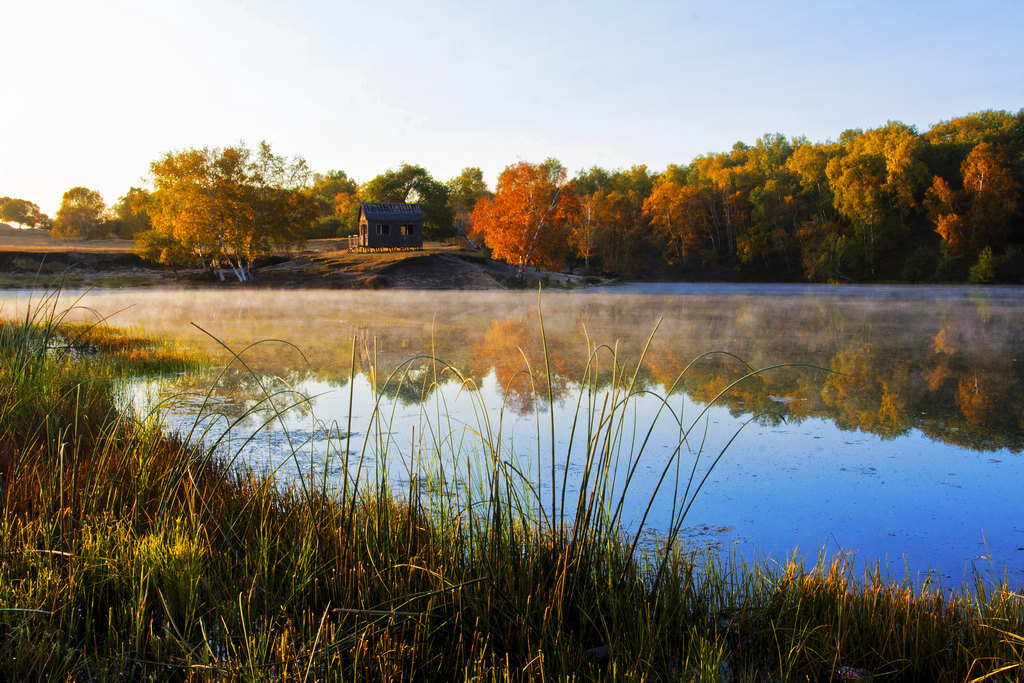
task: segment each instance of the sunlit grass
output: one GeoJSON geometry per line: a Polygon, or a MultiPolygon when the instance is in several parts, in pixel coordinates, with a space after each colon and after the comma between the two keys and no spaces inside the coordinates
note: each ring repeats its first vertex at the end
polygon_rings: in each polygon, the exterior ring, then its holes
{"type": "MultiPolygon", "coordinates": [[[[503,439],[504,426],[479,405],[477,425],[456,424],[445,412],[438,384],[450,376],[460,380],[469,401],[481,400],[459,369],[420,358],[385,378],[369,373],[380,398],[369,425],[333,424],[328,456],[343,465],[340,481],[319,471],[285,482],[213,455],[220,444],[168,437],[156,415],[132,415],[114,405],[114,378],[182,368],[200,359],[175,354],[138,334],[89,324],[69,324],[46,298],[21,322],[0,325],[0,678],[11,680],[215,679],[264,680],[861,680],[1020,680],[1024,603],[1010,587],[975,581],[954,592],[935,584],[919,588],[879,572],[856,576],[852,559],[840,554],[806,568],[802,559],[750,564],[683,546],[670,534],[641,552],[639,530],[623,528],[622,485],[649,447],[630,410],[639,365],[625,366],[613,348],[593,347],[576,412],[571,452],[559,453],[552,442],[536,444],[535,471],[521,471],[503,439]],[[397,447],[388,430],[389,401],[409,389],[436,396],[429,432],[410,439],[408,486],[397,491],[382,465],[367,479],[355,460],[374,456],[381,464],[397,447]],[[586,463],[578,496],[538,483],[541,474],[557,482],[564,458],[586,463]],[[468,463],[458,478],[445,462],[468,463]]],[[[696,494],[701,482],[677,479],[676,465],[691,466],[688,427],[680,422],[680,446],[662,481],[696,494]]],[[[274,419],[303,399],[268,386],[258,410],[274,419]]],[[[547,368],[525,368],[523,376],[541,395],[550,392],[547,368]]],[[[677,528],[685,513],[685,496],[672,526],[677,528]]]]}

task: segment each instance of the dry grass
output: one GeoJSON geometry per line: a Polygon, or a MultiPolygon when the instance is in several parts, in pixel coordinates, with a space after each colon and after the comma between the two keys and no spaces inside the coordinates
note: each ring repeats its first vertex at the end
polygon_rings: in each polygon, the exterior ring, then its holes
{"type": "Polygon", "coordinates": [[[114,239],[99,240],[57,239],[50,236],[48,231],[33,229],[19,229],[0,223],[0,250],[8,251],[55,252],[112,253],[134,253],[135,244],[133,240],[114,239]]]}

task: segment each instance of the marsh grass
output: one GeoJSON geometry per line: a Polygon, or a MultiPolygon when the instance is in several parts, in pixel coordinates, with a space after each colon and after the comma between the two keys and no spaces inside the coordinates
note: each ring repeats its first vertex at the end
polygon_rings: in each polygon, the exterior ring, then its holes
{"type": "MultiPolygon", "coordinates": [[[[163,356],[140,335],[66,323],[52,300],[44,300],[23,321],[0,326],[0,677],[10,680],[705,680],[1020,680],[1024,625],[1022,597],[1007,586],[977,581],[954,592],[935,585],[918,588],[877,571],[856,577],[850,556],[754,564],[686,547],[675,536],[702,483],[693,460],[720,458],[723,451],[704,454],[700,436],[665,404],[665,414],[679,425],[679,445],[659,484],[682,491],[670,530],[653,549],[640,543],[641,528],[624,526],[624,495],[652,437],[630,409],[640,364],[624,368],[614,348],[593,347],[566,454],[538,435],[534,471],[524,471],[508,449],[502,416],[493,423],[481,405],[476,425],[454,423],[439,384],[454,377],[470,400],[479,400],[470,380],[437,359],[418,359],[385,378],[371,378],[379,398],[369,425],[330,425],[329,456],[344,464],[340,481],[322,469],[286,482],[223,458],[202,427],[189,438],[169,438],[157,415],[136,415],[115,406],[115,377],[196,363],[196,358],[163,356]],[[385,467],[364,476],[360,457],[386,462],[398,446],[390,434],[388,401],[411,388],[436,397],[425,427],[410,437],[407,488],[396,491],[385,467]],[[569,456],[586,464],[575,498],[555,484],[569,456]],[[464,480],[440,465],[465,461],[464,480]]],[[[275,419],[304,399],[267,386],[261,411],[275,419]]],[[[521,378],[550,394],[547,368],[526,368],[521,378]]]]}

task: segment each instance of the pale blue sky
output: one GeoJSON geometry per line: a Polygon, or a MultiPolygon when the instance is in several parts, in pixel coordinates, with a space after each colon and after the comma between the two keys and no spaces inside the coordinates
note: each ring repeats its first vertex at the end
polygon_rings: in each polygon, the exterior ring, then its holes
{"type": "Polygon", "coordinates": [[[385,0],[379,2],[172,0],[139,2],[131,0],[0,0],[4,55],[0,68],[0,194],[29,199],[53,216],[64,191],[79,184],[98,190],[111,205],[133,185],[144,185],[149,163],[169,150],[268,140],[278,154],[304,156],[314,171],[342,169],[361,182],[404,162],[422,165],[443,182],[467,166],[481,166],[491,187],[506,164],[557,157],[573,172],[596,164],[611,169],[644,163],[654,171],[775,132],[824,142],[848,128],[871,128],[897,119],[924,129],[941,120],[983,109],[1024,108],[1024,0],[681,2],[490,2],[385,0]]]}

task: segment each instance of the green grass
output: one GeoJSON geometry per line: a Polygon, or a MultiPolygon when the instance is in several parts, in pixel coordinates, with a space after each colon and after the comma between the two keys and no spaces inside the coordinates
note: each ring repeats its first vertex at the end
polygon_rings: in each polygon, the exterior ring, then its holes
{"type": "MultiPolygon", "coordinates": [[[[405,490],[393,489],[385,472],[368,481],[350,476],[338,482],[316,474],[287,483],[216,458],[212,452],[166,436],[157,415],[132,415],[116,406],[113,381],[120,376],[184,367],[201,359],[174,356],[137,334],[71,324],[45,298],[23,321],[0,326],[0,676],[7,680],[742,680],[1019,680],[1024,678],[1024,605],[1018,592],[980,582],[953,592],[934,585],[919,589],[877,573],[857,577],[849,558],[825,559],[806,571],[802,562],[744,564],[685,548],[670,537],[642,554],[619,525],[620,501],[609,494],[610,468],[635,466],[648,444],[624,438],[637,368],[623,368],[612,349],[594,348],[583,386],[612,371],[611,388],[583,394],[577,410],[578,453],[557,453],[553,443],[541,446],[542,467],[556,470],[563,457],[585,462],[585,483],[575,500],[556,493],[541,502],[532,483],[511,467],[499,424],[457,425],[438,412],[435,431],[416,440],[415,454],[425,463],[405,490]],[[470,457],[476,465],[465,482],[444,474],[441,461],[470,457]]],[[[371,424],[356,426],[366,442],[353,443],[353,425],[336,425],[331,456],[347,463],[349,452],[387,454],[386,403],[382,397],[371,424]]],[[[456,369],[431,362],[429,373],[398,373],[378,383],[381,397],[398,393],[385,384],[416,382],[419,391],[433,391],[442,376],[461,377],[456,369]]],[[[279,412],[296,399],[287,392],[266,392],[266,403],[279,412]]],[[[545,368],[533,368],[537,391],[547,392],[545,368]]]]}
{"type": "Polygon", "coordinates": [[[34,289],[40,287],[51,287],[60,285],[68,288],[77,287],[81,284],[81,278],[73,276],[60,276],[31,273],[9,273],[0,273],[0,289],[34,289]]]}

